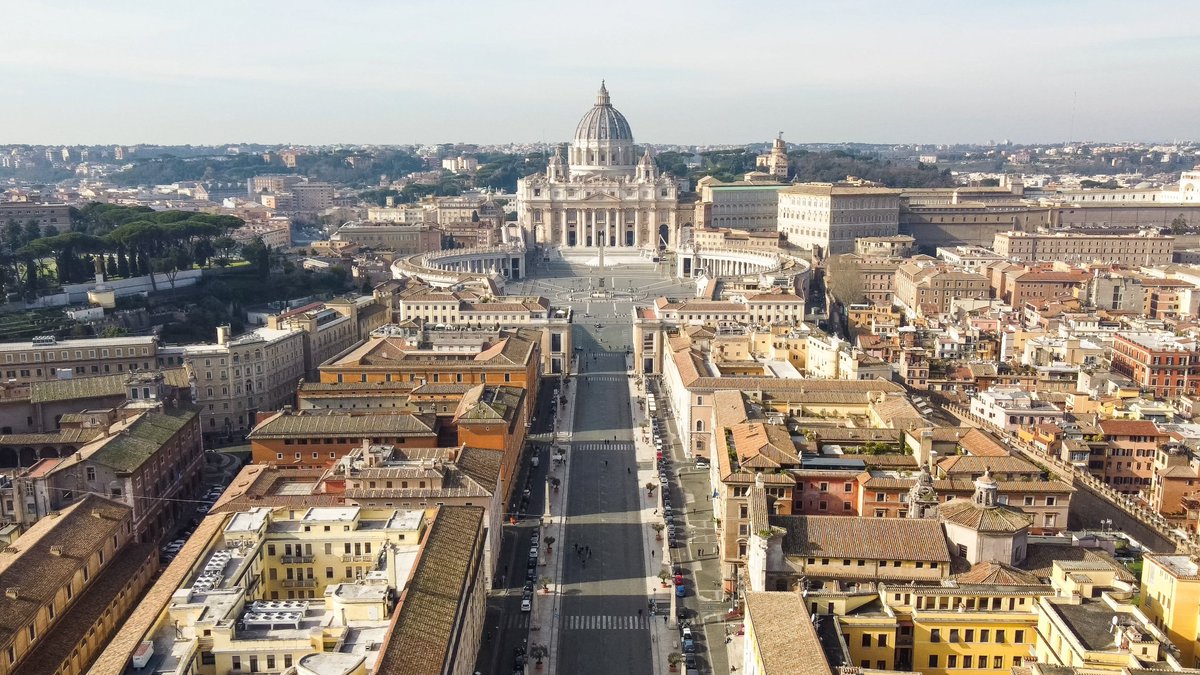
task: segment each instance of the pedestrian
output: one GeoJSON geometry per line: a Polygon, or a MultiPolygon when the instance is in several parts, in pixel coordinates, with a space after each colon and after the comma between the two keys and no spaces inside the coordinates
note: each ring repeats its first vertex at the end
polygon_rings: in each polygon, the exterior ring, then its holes
{"type": "Polygon", "coordinates": [[[666,624],[667,622],[667,616],[665,615],[663,615],[663,623],[666,624]]]}
{"type": "Polygon", "coordinates": [[[604,463],[605,467],[609,466],[608,465],[608,460],[605,460],[604,463]]]}

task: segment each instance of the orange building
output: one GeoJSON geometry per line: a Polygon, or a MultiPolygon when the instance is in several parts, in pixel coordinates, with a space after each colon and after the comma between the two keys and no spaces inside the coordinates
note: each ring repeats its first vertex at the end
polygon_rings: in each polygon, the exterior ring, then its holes
{"type": "Polygon", "coordinates": [[[1112,353],[1112,370],[1128,377],[1157,398],[1169,398],[1200,393],[1200,349],[1194,339],[1180,337],[1164,332],[1117,332],[1114,338],[1112,353]]]}
{"type": "Polygon", "coordinates": [[[394,445],[400,447],[438,447],[439,422],[434,415],[391,411],[368,411],[308,410],[294,411],[289,406],[280,412],[260,415],[260,420],[248,436],[254,463],[272,463],[287,466],[327,466],[364,442],[394,445]]]}
{"type": "Polygon", "coordinates": [[[1158,446],[1168,440],[1168,435],[1158,429],[1154,422],[1147,420],[1128,420],[1106,419],[1099,422],[1107,447],[1104,471],[1104,481],[1116,490],[1128,493],[1138,493],[1151,487],[1158,446]]]}
{"type": "Polygon", "coordinates": [[[375,335],[320,367],[320,383],[411,383],[415,385],[453,384],[474,384],[503,385],[524,388],[527,393],[525,400],[526,413],[531,415],[540,379],[542,333],[539,329],[500,330],[428,331],[422,333],[404,333],[375,335]]]}
{"type": "Polygon", "coordinates": [[[470,390],[462,397],[453,419],[458,445],[499,452],[502,456],[500,475],[501,494],[504,499],[508,500],[524,444],[529,416],[525,405],[526,391],[518,387],[506,386],[478,385],[470,390]]]}

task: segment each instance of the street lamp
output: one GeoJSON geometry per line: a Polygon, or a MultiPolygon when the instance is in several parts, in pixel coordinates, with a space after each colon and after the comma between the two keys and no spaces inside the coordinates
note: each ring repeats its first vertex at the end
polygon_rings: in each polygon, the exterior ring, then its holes
{"type": "Polygon", "coordinates": [[[1100,523],[1103,529],[1103,531],[1107,533],[1113,524],[1113,519],[1101,519],[1100,523]]]}

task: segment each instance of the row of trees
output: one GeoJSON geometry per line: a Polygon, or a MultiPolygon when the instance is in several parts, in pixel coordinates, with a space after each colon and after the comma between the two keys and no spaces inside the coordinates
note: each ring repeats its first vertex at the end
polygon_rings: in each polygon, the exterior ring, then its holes
{"type": "MultiPolygon", "coordinates": [[[[60,233],[50,228],[43,232],[34,221],[24,224],[10,222],[6,225],[0,252],[0,283],[6,293],[24,291],[26,295],[37,293],[39,278],[52,276],[60,284],[84,282],[92,278],[98,267],[109,277],[129,277],[158,273],[165,274],[172,285],[179,271],[210,264],[226,265],[240,247],[228,234],[242,224],[243,220],[231,216],[175,211],[156,212],[149,209],[102,205],[91,205],[72,212],[72,231],[60,233]]],[[[151,286],[158,287],[151,274],[151,286]]]]}

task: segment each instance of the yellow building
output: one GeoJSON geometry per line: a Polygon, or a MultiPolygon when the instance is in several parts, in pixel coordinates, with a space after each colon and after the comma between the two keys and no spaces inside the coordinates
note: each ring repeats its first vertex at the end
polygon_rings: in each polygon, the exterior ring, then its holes
{"type": "MultiPolygon", "coordinates": [[[[837,623],[853,664],[862,668],[914,670],[927,675],[1007,672],[1029,654],[1036,632],[1038,598],[1055,593],[1051,586],[1042,584],[1033,575],[1000,563],[984,563],[957,577],[955,584],[944,586],[879,585],[875,591],[845,593],[844,612],[835,612],[837,623]]],[[[825,603],[822,592],[808,595],[809,605],[825,603]]]]}
{"type": "Polygon", "coordinates": [[[1200,603],[1200,566],[1193,557],[1182,555],[1146,553],[1143,558],[1142,583],[1142,609],[1154,624],[1163,630],[1172,643],[1180,650],[1180,662],[1193,667],[1200,666],[1200,650],[1196,647],[1200,636],[1197,620],[1200,603]]]}
{"type": "Polygon", "coordinates": [[[232,514],[218,513],[206,518],[97,662],[92,672],[120,672],[130,663],[143,674],[215,675],[233,672],[281,672],[318,653],[337,653],[329,657],[352,674],[360,667],[373,671],[388,629],[396,600],[417,564],[429,517],[437,512],[350,506],[299,507],[257,507],[232,514]]]}
{"type": "MultiPolygon", "coordinates": [[[[1051,580],[1058,594],[1041,598],[1038,607],[1037,636],[1033,654],[1037,662],[1085,669],[1088,673],[1103,672],[1181,671],[1187,662],[1142,608],[1132,603],[1137,586],[1126,574],[1107,565],[1084,561],[1054,562],[1051,580]]],[[[1194,601],[1190,611],[1196,612],[1194,601]]],[[[1156,602],[1161,606],[1161,596],[1156,602]]]]}
{"type": "Polygon", "coordinates": [[[0,554],[0,586],[5,592],[0,598],[0,675],[12,673],[73,675],[84,672],[127,615],[133,602],[157,570],[157,555],[153,544],[132,544],[132,512],[126,505],[90,495],[37,522],[0,554]]]}

